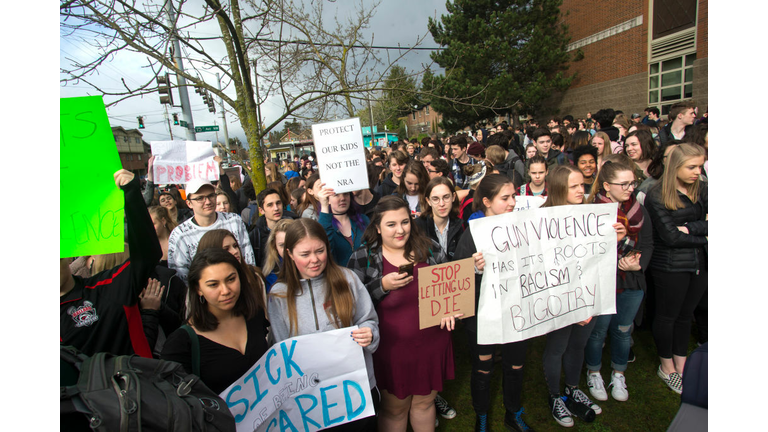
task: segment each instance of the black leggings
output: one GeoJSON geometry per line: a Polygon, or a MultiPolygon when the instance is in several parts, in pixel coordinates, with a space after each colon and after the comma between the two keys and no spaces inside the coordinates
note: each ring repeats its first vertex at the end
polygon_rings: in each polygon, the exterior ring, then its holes
{"type": "Polygon", "coordinates": [[[656,310],[652,330],[659,358],[670,359],[674,355],[683,357],[687,356],[691,329],[691,321],[695,310],[708,287],[707,270],[701,271],[697,274],[686,272],[666,272],[652,269],[656,292],[656,310]]]}
{"type": "Polygon", "coordinates": [[[584,362],[585,348],[596,322],[594,318],[586,325],[573,324],[548,333],[546,337],[546,344],[543,356],[544,373],[550,395],[555,396],[560,395],[560,377],[564,365],[565,377],[565,384],[574,387],[578,386],[580,374],[584,362]]]}
{"type": "Polygon", "coordinates": [[[525,359],[528,341],[524,341],[497,345],[477,345],[476,316],[464,320],[472,362],[471,385],[471,391],[473,407],[477,414],[487,414],[490,408],[490,393],[491,375],[493,370],[495,349],[500,346],[502,359],[503,377],[503,398],[507,413],[516,413],[521,407],[521,397],[523,381],[523,367],[514,370],[513,366],[523,366],[525,359]],[[488,356],[492,356],[487,360],[480,360],[480,356],[488,356]]]}

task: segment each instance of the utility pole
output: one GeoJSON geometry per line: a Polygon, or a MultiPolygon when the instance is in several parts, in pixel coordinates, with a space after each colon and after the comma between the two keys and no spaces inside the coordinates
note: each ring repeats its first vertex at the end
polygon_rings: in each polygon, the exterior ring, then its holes
{"type": "Polygon", "coordinates": [[[171,141],[173,141],[173,137],[171,125],[169,116],[168,115],[167,105],[165,105],[165,119],[166,119],[168,123],[168,127],[171,141]]]}
{"type": "Polygon", "coordinates": [[[370,131],[371,135],[370,147],[374,147],[374,118],[372,109],[370,101],[370,96],[367,101],[370,115],[371,125],[370,131]]]}
{"type": "MultiPolygon", "coordinates": [[[[194,131],[194,123],[187,90],[186,80],[181,74],[176,74],[177,78],[179,94],[181,100],[182,116],[187,123],[186,132],[186,138],[190,141],[196,141],[196,135],[194,131]]],[[[170,35],[173,49],[172,55],[175,64],[178,69],[183,72],[183,65],[180,44],[175,33],[175,15],[171,0],[166,0],[164,7],[168,15],[168,24],[172,31],[170,35]]]]}
{"type": "MultiPolygon", "coordinates": [[[[223,103],[223,98],[220,97],[219,99],[221,110],[222,119],[224,136],[225,142],[225,146],[227,150],[227,162],[231,167],[231,153],[228,134],[227,124],[225,114],[225,109],[223,103]]],[[[218,71],[216,74],[218,85],[219,92],[221,90],[221,80],[218,71]]]]}

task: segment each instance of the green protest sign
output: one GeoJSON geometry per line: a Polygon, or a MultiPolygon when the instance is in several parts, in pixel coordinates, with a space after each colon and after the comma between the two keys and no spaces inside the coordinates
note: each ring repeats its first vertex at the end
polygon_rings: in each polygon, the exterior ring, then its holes
{"type": "Polygon", "coordinates": [[[122,168],[102,97],[60,98],[60,258],[120,252],[124,250],[124,194],[115,184],[114,173],[122,168]]]}

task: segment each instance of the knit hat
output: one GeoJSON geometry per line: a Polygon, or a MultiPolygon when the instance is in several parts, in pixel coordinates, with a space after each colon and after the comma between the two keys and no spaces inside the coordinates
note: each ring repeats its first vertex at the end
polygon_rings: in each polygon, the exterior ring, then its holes
{"type": "Polygon", "coordinates": [[[472,156],[483,158],[484,156],[485,149],[483,145],[481,143],[477,142],[472,142],[467,149],[467,153],[472,156]]]}
{"type": "Polygon", "coordinates": [[[631,115],[631,119],[641,118],[640,114],[636,113],[634,113],[631,115]]]}

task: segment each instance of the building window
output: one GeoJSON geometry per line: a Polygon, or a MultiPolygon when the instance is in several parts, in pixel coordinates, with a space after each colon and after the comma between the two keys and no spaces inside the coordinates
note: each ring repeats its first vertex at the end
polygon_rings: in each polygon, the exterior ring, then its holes
{"type": "Polygon", "coordinates": [[[429,105],[427,105],[426,107],[425,105],[426,115],[429,115],[429,105]]]}
{"type": "Polygon", "coordinates": [[[129,141],[128,136],[123,136],[124,140],[124,142],[128,142],[129,141]]]}
{"type": "Polygon", "coordinates": [[[648,106],[661,106],[661,114],[666,116],[669,112],[670,106],[676,102],[693,97],[692,89],[693,79],[693,65],[696,58],[695,53],[683,56],[677,57],[649,64],[648,101],[648,106]]]}
{"type": "Polygon", "coordinates": [[[128,155],[128,160],[131,161],[133,161],[133,158],[131,154],[128,155]]]}
{"type": "Polygon", "coordinates": [[[135,143],[137,143],[137,145],[140,141],[138,137],[135,138],[135,143]]]}
{"type": "Polygon", "coordinates": [[[141,154],[138,154],[137,157],[140,162],[142,159],[142,158],[141,154]]]}
{"type": "Polygon", "coordinates": [[[415,110],[412,114],[412,117],[414,121],[416,118],[416,113],[415,110]]]}

